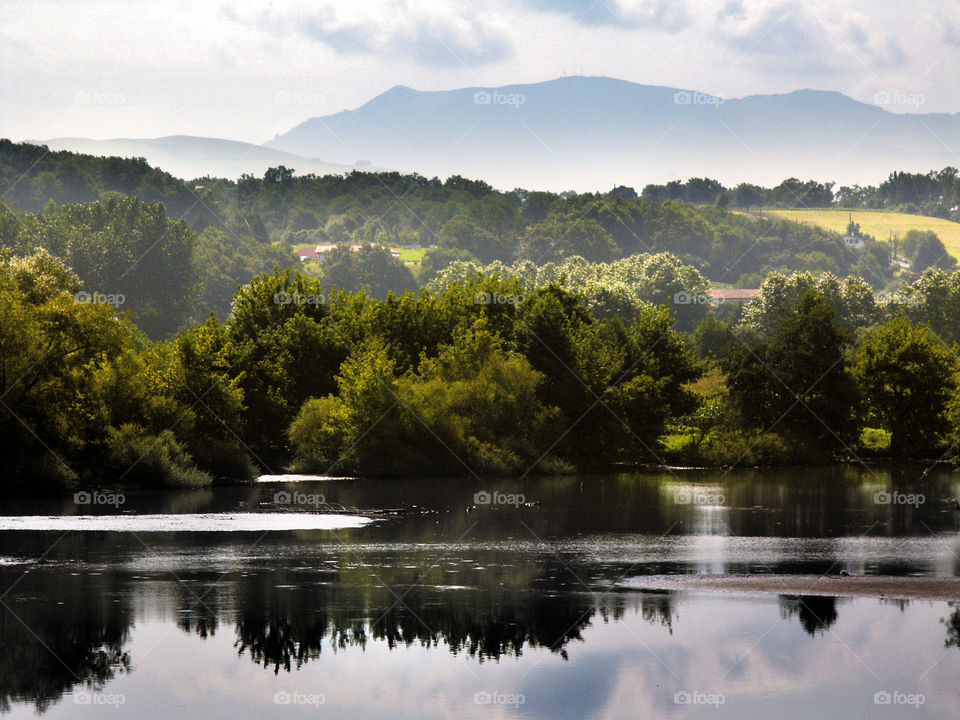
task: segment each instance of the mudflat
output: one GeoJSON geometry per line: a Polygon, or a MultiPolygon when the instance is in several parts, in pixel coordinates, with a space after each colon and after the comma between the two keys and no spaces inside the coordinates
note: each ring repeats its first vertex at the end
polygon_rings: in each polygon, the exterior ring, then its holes
{"type": "Polygon", "coordinates": [[[724,575],[657,575],[633,578],[623,584],[635,589],[752,594],[768,594],[880,597],[914,599],[960,600],[960,577],[878,576],[756,574],[728,574],[724,575]]]}

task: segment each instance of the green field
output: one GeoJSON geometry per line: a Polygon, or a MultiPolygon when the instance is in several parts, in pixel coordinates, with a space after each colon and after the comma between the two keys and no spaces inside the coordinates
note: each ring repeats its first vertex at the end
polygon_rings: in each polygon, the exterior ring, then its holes
{"type": "Polygon", "coordinates": [[[960,223],[929,217],[902,213],[864,210],[820,209],[808,210],[763,210],[765,215],[778,217],[808,224],[814,224],[839,233],[844,233],[851,215],[854,221],[860,224],[861,231],[879,240],[888,240],[892,234],[902,238],[910,229],[931,230],[935,232],[953,256],[960,258],[960,223]]]}
{"type": "Polygon", "coordinates": [[[399,251],[400,260],[406,264],[410,264],[419,265],[422,261],[422,260],[427,248],[411,249],[405,249],[393,247],[391,250],[399,251]]]}

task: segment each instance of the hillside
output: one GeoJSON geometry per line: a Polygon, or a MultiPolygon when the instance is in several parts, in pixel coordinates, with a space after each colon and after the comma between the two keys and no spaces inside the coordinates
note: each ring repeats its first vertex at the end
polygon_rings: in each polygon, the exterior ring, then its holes
{"type": "Polygon", "coordinates": [[[58,138],[40,141],[52,150],[63,150],[97,156],[130,158],[143,157],[153,167],[161,167],[172,175],[188,180],[208,176],[236,179],[245,173],[260,176],[269,168],[283,165],[301,173],[328,174],[349,171],[353,165],[340,165],[264,147],[259,145],[215,138],[184,136],[171,136],[152,139],[123,139],[95,140],[83,138],[58,138]]]}
{"type": "Polygon", "coordinates": [[[843,233],[851,217],[855,223],[859,223],[862,232],[880,240],[888,240],[891,235],[902,237],[911,229],[935,231],[953,257],[960,258],[960,223],[929,217],[903,213],[865,210],[825,209],[801,209],[799,210],[765,210],[764,214],[781,218],[818,226],[835,232],[843,233]]]}
{"type": "Polygon", "coordinates": [[[535,84],[423,92],[399,85],[353,110],[310,119],[265,144],[274,149],[346,163],[362,157],[382,166],[440,176],[456,173],[483,179],[501,188],[537,187],[555,190],[607,190],[618,183],[637,186],[683,177],[703,175],[731,185],[744,181],[767,184],[789,177],[813,177],[848,184],[874,183],[884,179],[892,166],[913,172],[943,166],[956,159],[949,149],[960,145],[960,114],[894,114],[834,92],[802,90],[784,94],[722,99],[683,89],[643,85],[602,77],[567,77],[535,84]]]}

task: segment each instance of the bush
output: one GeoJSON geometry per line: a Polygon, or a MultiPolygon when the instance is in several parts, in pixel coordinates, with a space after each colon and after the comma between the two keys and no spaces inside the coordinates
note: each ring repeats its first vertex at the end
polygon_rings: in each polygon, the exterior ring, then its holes
{"type": "Polygon", "coordinates": [[[859,441],[859,449],[867,454],[876,455],[887,454],[890,450],[892,433],[881,428],[871,428],[867,427],[862,430],[859,441]]]}
{"type": "Polygon", "coordinates": [[[290,469],[296,472],[325,472],[330,470],[340,461],[340,455],[346,443],[346,410],[342,401],[333,395],[322,398],[311,398],[304,403],[289,429],[288,436],[292,446],[296,451],[296,456],[290,469]]]}
{"type": "Polygon", "coordinates": [[[128,423],[116,428],[108,428],[107,437],[108,455],[112,470],[119,472],[118,484],[138,485],[144,487],[178,487],[185,488],[204,487],[212,484],[212,477],[194,466],[192,459],[170,430],[166,430],[156,435],[151,435],[140,426],[132,423],[128,423]]]}

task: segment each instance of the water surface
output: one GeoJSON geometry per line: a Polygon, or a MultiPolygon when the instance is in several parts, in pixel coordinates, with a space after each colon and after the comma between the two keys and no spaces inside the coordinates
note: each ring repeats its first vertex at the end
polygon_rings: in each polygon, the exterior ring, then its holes
{"type": "Polygon", "coordinates": [[[706,573],[960,575],[960,518],[944,498],[960,495],[960,475],[909,469],[869,472],[837,469],[765,472],[693,472],[514,480],[308,481],[174,493],[130,494],[119,507],[76,505],[72,499],[4,502],[0,511],[0,703],[9,716],[81,717],[622,718],[960,718],[960,597],[957,602],[797,595],[736,595],[637,591],[630,586],[644,575],[706,573]],[[321,507],[404,510],[380,520],[314,514],[321,507]],[[878,493],[925,495],[914,505],[878,502],[878,493]]]}

